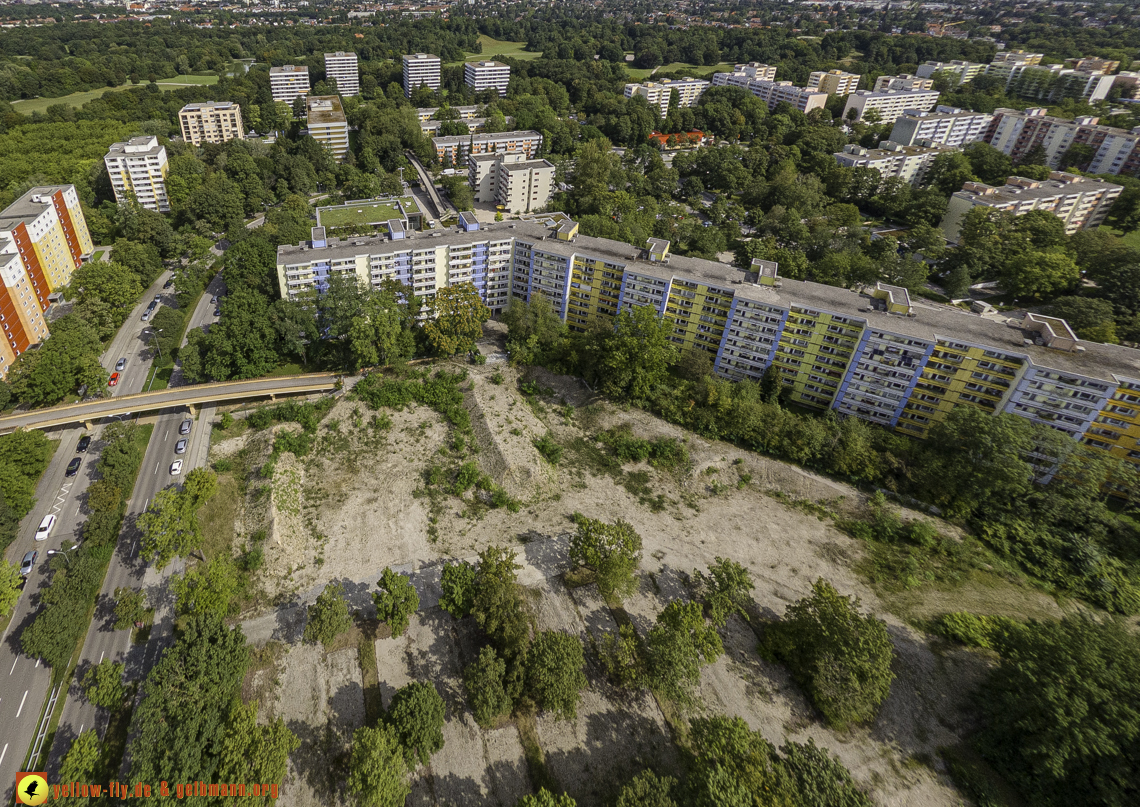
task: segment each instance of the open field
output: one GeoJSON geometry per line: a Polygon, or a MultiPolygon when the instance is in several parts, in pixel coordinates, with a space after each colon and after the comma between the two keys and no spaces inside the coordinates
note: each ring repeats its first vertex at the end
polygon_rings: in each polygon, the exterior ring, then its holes
{"type": "Polygon", "coordinates": [[[735,63],[722,62],[716,65],[697,65],[689,63],[673,62],[654,69],[646,68],[635,68],[627,65],[626,70],[633,81],[641,81],[653,76],[665,74],[680,70],[685,70],[690,74],[696,76],[707,77],[716,72],[731,72],[735,63]]]}
{"type": "MultiPolygon", "coordinates": [[[[11,102],[13,108],[22,114],[30,115],[34,112],[45,113],[48,107],[62,103],[75,108],[80,107],[87,102],[100,97],[107,93],[149,84],[149,81],[142,81],[136,86],[128,82],[116,88],[105,88],[75,93],[65,96],[54,98],[42,97],[11,102]]],[[[183,86],[206,85],[216,84],[218,80],[217,75],[207,76],[187,75],[168,79],[161,79],[154,83],[166,90],[172,90],[183,86]]]]}
{"type": "Polygon", "coordinates": [[[527,42],[514,42],[494,39],[484,34],[480,34],[479,39],[482,46],[482,53],[470,53],[466,56],[465,61],[477,61],[487,59],[493,59],[500,56],[523,60],[527,60],[540,58],[542,54],[538,52],[529,52],[524,50],[527,42]]]}

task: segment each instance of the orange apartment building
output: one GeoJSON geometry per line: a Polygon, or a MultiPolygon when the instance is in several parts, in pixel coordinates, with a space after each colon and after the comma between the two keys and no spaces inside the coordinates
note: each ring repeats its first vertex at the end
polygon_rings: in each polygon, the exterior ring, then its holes
{"type": "Polygon", "coordinates": [[[74,185],[34,187],[0,213],[0,325],[4,338],[0,340],[0,377],[5,377],[17,355],[42,341],[48,334],[45,312],[48,307],[50,295],[69,283],[73,272],[93,252],[93,245],[74,185]]]}

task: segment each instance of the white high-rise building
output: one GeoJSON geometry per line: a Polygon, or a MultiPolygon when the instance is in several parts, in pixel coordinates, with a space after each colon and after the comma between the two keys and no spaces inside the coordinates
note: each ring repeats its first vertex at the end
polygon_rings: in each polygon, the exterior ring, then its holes
{"type": "Polygon", "coordinates": [[[414,89],[420,86],[426,86],[435,91],[440,90],[441,80],[441,61],[439,57],[431,54],[419,53],[403,55],[402,60],[402,71],[405,96],[410,98],[414,89]]]}
{"type": "Polygon", "coordinates": [[[918,67],[915,74],[920,78],[933,78],[936,73],[942,73],[956,75],[958,85],[970,82],[977,76],[983,74],[987,71],[987,65],[983,63],[976,63],[959,60],[953,60],[948,62],[928,61],[918,67]]]}
{"type": "Polygon", "coordinates": [[[662,118],[667,115],[673,90],[678,92],[678,107],[692,107],[711,84],[708,80],[686,78],[678,80],[665,79],[659,82],[646,81],[648,82],[625,84],[624,97],[631,98],[636,95],[644,97],[650,105],[658,109],[662,118]]]}
{"type": "Polygon", "coordinates": [[[209,102],[187,104],[180,110],[179,117],[183,139],[197,146],[203,143],[223,143],[233,139],[244,139],[240,105],[227,101],[211,101],[209,102]]]}
{"type": "Polygon", "coordinates": [[[274,101],[291,104],[297,97],[307,95],[310,89],[308,68],[304,66],[285,65],[270,68],[270,82],[271,94],[274,101]]]}
{"type": "Polygon", "coordinates": [[[873,90],[877,92],[888,90],[932,90],[933,80],[909,74],[901,74],[899,75],[884,75],[879,77],[874,84],[873,90]]]}
{"type": "Polygon", "coordinates": [[[867,148],[854,144],[847,144],[842,151],[834,154],[839,165],[852,168],[863,167],[878,170],[883,179],[896,178],[915,185],[920,184],[937,156],[943,153],[953,152],[958,150],[924,141],[920,144],[908,145],[886,141],[882,141],[877,148],[867,148]]]}
{"type": "Polygon", "coordinates": [[[360,83],[358,58],[356,53],[339,51],[335,53],[328,53],[324,54],[326,79],[335,79],[338,93],[343,96],[354,96],[360,94],[360,83]]]}
{"type": "Polygon", "coordinates": [[[854,109],[857,114],[854,119],[863,120],[871,110],[878,112],[880,123],[893,123],[905,112],[913,110],[925,112],[936,106],[940,93],[932,90],[891,90],[879,92],[859,90],[847,95],[848,100],[842,116],[844,120],[849,120],[849,113],[854,109]]]}
{"type": "Polygon", "coordinates": [[[464,77],[466,85],[476,92],[480,92],[494,88],[502,98],[506,95],[510,77],[510,66],[496,61],[467,62],[464,67],[464,77]]]}
{"type": "Polygon", "coordinates": [[[168,171],[168,161],[165,149],[154,136],[140,136],[121,143],[113,143],[104,159],[117,203],[126,203],[133,196],[143,208],[167,213],[170,208],[165,182],[165,177],[168,171]]]}
{"type": "Polygon", "coordinates": [[[347,122],[339,96],[309,96],[306,100],[308,134],[327,148],[339,163],[344,160],[349,148],[349,135],[347,122]]]}
{"type": "Polygon", "coordinates": [[[888,140],[905,145],[913,145],[920,141],[930,141],[940,145],[958,147],[985,140],[987,131],[994,116],[988,113],[974,112],[940,104],[932,113],[908,109],[896,120],[888,140]]]}
{"type": "MultiPolygon", "coordinates": [[[[713,86],[735,86],[746,90],[766,103],[771,111],[781,102],[785,102],[802,112],[807,113],[814,109],[824,109],[829,95],[823,92],[796,87],[789,81],[777,81],[762,79],[748,78],[745,71],[739,70],[743,66],[738,65],[738,70],[734,73],[714,73],[712,79],[713,86]]],[[[764,74],[774,74],[774,68],[769,68],[764,74]]],[[[763,64],[756,68],[767,68],[763,64]]],[[[757,74],[762,71],[756,70],[757,74]]]]}

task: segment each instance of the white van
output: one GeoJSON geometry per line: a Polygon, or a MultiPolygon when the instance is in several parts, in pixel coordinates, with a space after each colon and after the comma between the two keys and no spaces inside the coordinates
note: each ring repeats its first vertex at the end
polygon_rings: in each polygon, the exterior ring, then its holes
{"type": "Polygon", "coordinates": [[[34,541],[42,541],[48,538],[56,522],[56,516],[53,514],[48,514],[42,520],[35,534],[34,541]]]}

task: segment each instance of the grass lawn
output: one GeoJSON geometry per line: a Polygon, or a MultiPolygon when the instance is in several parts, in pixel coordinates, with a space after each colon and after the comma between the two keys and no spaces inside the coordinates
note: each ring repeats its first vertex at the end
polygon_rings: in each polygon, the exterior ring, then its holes
{"type": "Polygon", "coordinates": [[[160,367],[152,366],[147,379],[147,384],[145,384],[142,391],[145,392],[157,391],[168,388],[173,369],[173,364],[160,367]]]}
{"type": "Polygon", "coordinates": [[[281,364],[273,371],[264,376],[265,378],[283,377],[303,374],[309,372],[298,363],[294,362],[281,364]]]}
{"type": "MultiPolygon", "coordinates": [[[[148,81],[141,81],[139,85],[133,85],[129,82],[115,88],[105,88],[75,93],[65,96],[54,98],[43,97],[12,102],[13,109],[22,114],[29,115],[35,112],[45,113],[48,107],[62,103],[76,108],[107,93],[148,84],[148,81]]],[[[198,76],[188,75],[167,79],[161,79],[155,83],[167,91],[183,86],[217,84],[218,76],[198,76]]]]}
{"type": "Polygon", "coordinates": [[[514,42],[494,39],[486,35],[480,34],[479,41],[482,46],[482,53],[468,53],[465,60],[469,62],[495,58],[500,56],[523,60],[538,59],[542,54],[538,52],[528,52],[524,50],[526,42],[514,42]]]}
{"type": "Polygon", "coordinates": [[[657,68],[656,74],[665,74],[680,70],[686,70],[691,73],[703,76],[708,76],[715,72],[731,72],[736,64],[724,62],[712,66],[702,65],[696,65],[688,63],[680,63],[674,62],[657,68]]]}
{"type": "Polygon", "coordinates": [[[405,219],[407,214],[414,214],[420,212],[413,199],[408,198],[400,200],[405,212],[401,213],[396,204],[389,202],[379,202],[363,204],[343,205],[320,209],[318,213],[319,223],[328,228],[356,225],[373,225],[382,223],[392,219],[405,219]]]}
{"type": "Polygon", "coordinates": [[[92,262],[102,261],[107,260],[110,252],[110,247],[103,247],[95,250],[92,257],[92,262]]]}

